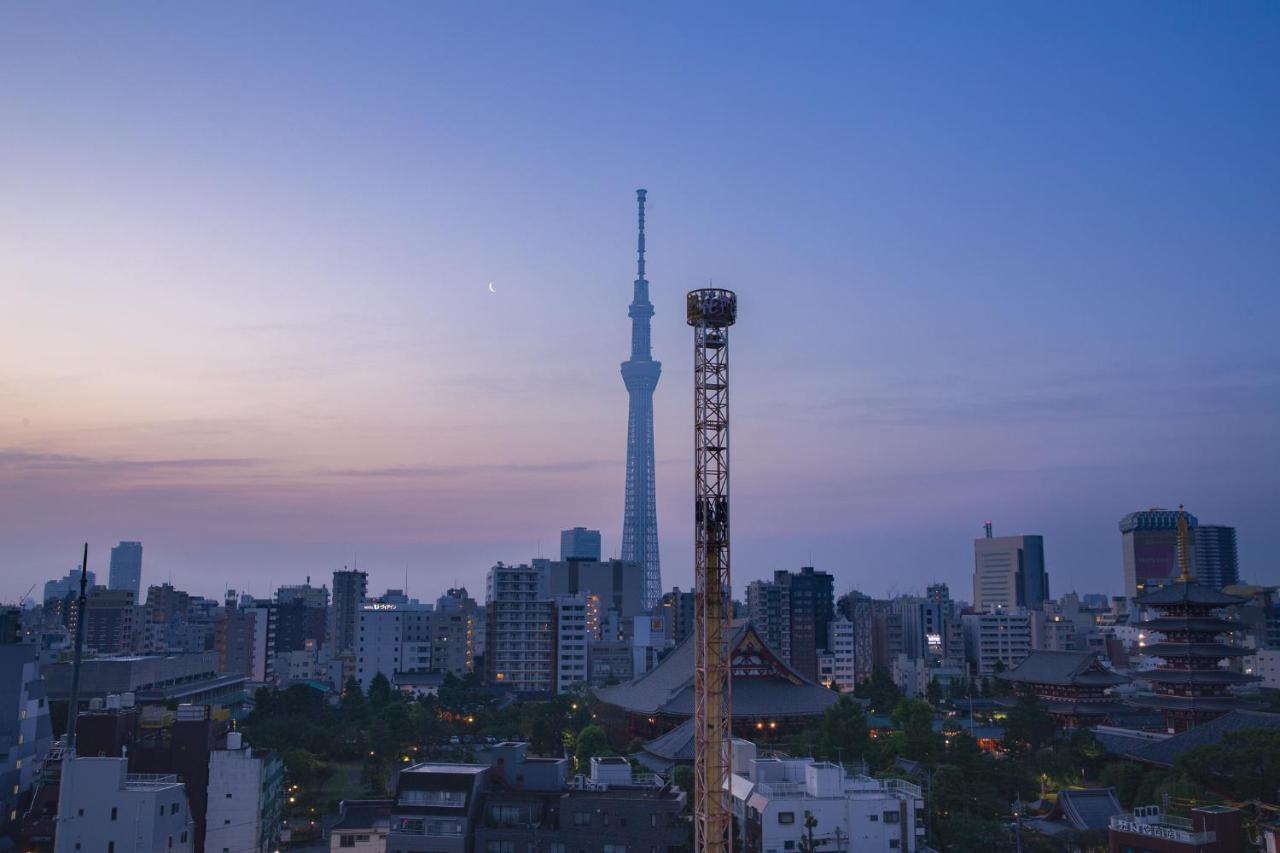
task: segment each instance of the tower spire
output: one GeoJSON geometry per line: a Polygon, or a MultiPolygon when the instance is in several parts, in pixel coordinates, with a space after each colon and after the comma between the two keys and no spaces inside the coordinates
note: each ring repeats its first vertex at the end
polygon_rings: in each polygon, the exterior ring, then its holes
{"type": "Polygon", "coordinates": [[[645,276],[645,207],[647,190],[637,189],[638,228],[637,247],[637,277],[634,282],[633,298],[628,310],[631,321],[631,357],[620,365],[629,400],[625,501],[621,559],[639,564],[644,575],[646,609],[656,605],[662,593],[657,533],[653,422],[653,393],[661,373],[661,363],[652,359],[650,324],[655,309],[649,299],[649,285],[645,276]]]}

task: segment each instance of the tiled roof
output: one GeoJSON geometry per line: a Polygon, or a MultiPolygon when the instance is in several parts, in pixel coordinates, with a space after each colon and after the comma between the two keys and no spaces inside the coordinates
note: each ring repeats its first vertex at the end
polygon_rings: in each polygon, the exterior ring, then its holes
{"type": "Polygon", "coordinates": [[[1077,830],[1094,830],[1108,828],[1111,817],[1124,811],[1115,794],[1114,788],[1066,790],[1059,791],[1057,801],[1053,810],[1048,817],[1061,819],[1077,830]]]}
{"type": "Polygon", "coordinates": [[[1190,604],[1217,607],[1245,604],[1246,599],[1225,594],[1218,590],[1193,582],[1178,582],[1161,588],[1153,592],[1137,597],[1136,602],[1143,606],[1174,606],[1180,604],[1190,604]]]}
{"type": "Polygon", "coordinates": [[[1106,669],[1101,665],[1097,652],[1046,651],[1038,650],[1031,652],[1025,660],[1012,670],[996,676],[1003,680],[1023,683],[1104,687],[1128,683],[1130,679],[1106,669]]]}
{"type": "Polygon", "coordinates": [[[1108,751],[1142,761],[1164,766],[1172,766],[1178,757],[1186,752],[1199,746],[1220,743],[1228,733],[1249,729],[1280,729],[1280,714],[1242,710],[1234,710],[1221,717],[1194,727],[1171,737],[1157,741],[1147,741],[1137,737],[1129,737],[1115,733],[1094,733],[1098,739],[1108,751]]]}

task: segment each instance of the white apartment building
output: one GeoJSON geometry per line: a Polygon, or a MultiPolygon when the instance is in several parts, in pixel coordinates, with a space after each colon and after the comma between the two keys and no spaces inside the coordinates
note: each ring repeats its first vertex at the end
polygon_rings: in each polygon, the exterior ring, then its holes
{"type": "Polygon", "coordinates": [[[807,818],[814,818],[813,839],[818,850],[901,851],[923,851],[925,806],[920,787],[901,780],[879,780],[860,775],[849,775],[838,765],[806,759],[757,759],[754,743],[735,741],[731,788],[734,814],[742,834],[744,853],[781,853],[798,850],[808,833],[807,818]]]}
{"type": "Polygon", "coordinates": [[[1280,649],[1258,648],[1251,655],[1242,659],[1245,673],[1257,676],[1262,679],[1258,686],[1263,689],[1280,689],[1280,649]]]}
{"type": "Polygon", "coordinates": [[[376,674],[381,673],[395,685],[396,673],[420,673],[431,671],[432,631],[433,606],[408,599],[401,601],[376,601],[363,604],[358,614],[355,660],[355,676],[362,689],[367,691],[376,674]]]}
{"type": "Polygon", "coordinates": [[[94,850],[106,853],[133,853],[137,851],[172,851],[188,853],[194,848],[194,828],[184,785],[171,774],[130,774],[127,770],[127,759],[111,757],[77,757],[64,762],[59,792],[58,823],[55,846],[56,853],[94,850]]]}
{"type": "Polygon", "coordinates": [[[486,587],[486,683],[521,693],[550,694],[556,690],[555,659],[555,606],[549,594],[547,573],[541,567],[528,565],[510,566],[499,563],[489,570],[486,587]]]}
{"type": "Polygon", "coordinates": [[[556,624],[556,693],[563,693],[588,680],[590,672],[588,648],[588,603],[585,595],[556,596],[554,601],[556,624]]]}
{"type": "Polygon", "coordinates": [[[1012,670],[1024,661],[1033,648],[1033,616],[1023,608],[994,608],[984,613],[966,614],[962,617],[965,635],[966,656],[978,676],[992,676],[997,670],[997,662],[1002,663],[1005,671],[1012,670]]]}
{"type": "Polygon", "coordinates": [[[828,625],[827,652],[830,657],[831,679],[843,692],[853,691],[857,681],[854,624],[846,618],[841,616],[832,620],[828,625]]]}
{"type": "Polygon", "coordinates": [[[283,764],[273,753],[256,752],[243,743],[241,733],[228,732],[226,748],[210,752],[208,793],[204,850],[208,853],[265,853],[275,849],[283,814],[283,764]]]}

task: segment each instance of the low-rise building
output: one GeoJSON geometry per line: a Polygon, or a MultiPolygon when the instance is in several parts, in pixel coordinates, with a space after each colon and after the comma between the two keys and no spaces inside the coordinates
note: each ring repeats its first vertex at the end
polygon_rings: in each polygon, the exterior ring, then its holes
{"type": "Polygon", "coordinates": [[[489,769],[489,765],[428,762],[407,767],[399,773],[394,801],[392,805],[386,847],[387,853],[469,853],[474,824],[480,809],[480,801],[489,769]]]}
{"type": "MultiPolygon", "coordinates": [[[[132,694],[139,705],[181,703],[222,706],[238,703],[246,699],[245,676],[219,672],[217,652],[198,654],[167,656],[132,655],[84,659],[81,670],[80,697],[82,701],[114,695],[132,694]]],[[[71,662],[60,662],[41,667],[51,701],[66,701],[70,695],[72,668],[71,662]]]]}
{"type": "Polygon", "coordinates": [[[1032,651],[1033,642],[1033,618],[1030,612],[1021,608],[996,608],[982,613],[965,614],[962,618],[964,627],[966,656],[978,676],[991,676],[1000,670],[1009,671],[1020,665],[1032,651]]]}
{"type": "Polygon", "coordinates": [[[96,850],[108,853],[131,853],[135,851],[171,851],[189,853],[194,850],[194,828],[184,785],[173,774],[130,774],[124,757],[76,757],[64,761],[61,770],[55,853],[96,850]]]}
{"type": "Polygon", "coordinates": [[[1231,807],[1212,805],[1192,809],[1189,817],[1179,817],[1164,813],[1159,806],[1138,807],[1133,812],[1115,815],[1110,819],[1109,838],[1111,853],[1229,853],[1246,849],[1246,839],[1241,812],[1231,807]]]}
{"type": "Polygon", "coordinates": [[[920,787],[898,779],[879,780],[863,775],[849,774],[839,765],[807,759],[756,758],[755,745],[735,740],[731,787],[734,815],[741,832],[745,853],[780,853],[799,849],[811,833],[816,849],[872,851],[913,851],[923,850],[925,806],[920,787]]]}
{"type": "Polygon", "coordinates": [[[22,807],[29,797],[38,767],[53,742],[49,710],[38,660],[39,650],[34,644],[4,643],[0,646],[0,831],[8,830],[18,819],[22,807]]]}
{"type": "Polygon", "coordinates": [[[226,748],[212,751],[209,757],[206,833],[203,849],[209,853],[225,853],[229,851],[244,851],[248,853],[264,853],[275,849],[283,816],[283,764],[274,753],[254,750],[244,743],[240,733],[233,731],[226,734],[226,748]]]}
{"type": "Polygon", "coordinates": [[[339,805],[339,821],[332,828],[329,840],[329,849],[334,853],[349,851],[356,853],[386,853],[392,800],[344,800],[339,805]]]}
{"type": "Polygon", "coordinates": [[[1010,671],[999,674],[998,678],[1012,684],[1017,688],[1030,690],[1045,703],[1047,712],[1061,725],[1071,727],[1104,723],[1119,709],[1119,698],[1108,693],[1112,688],[1129,683],[1131,679],[1105,668],[1096,652],[1048,651],[1034,651],[1019,665],[1010,671]]]}

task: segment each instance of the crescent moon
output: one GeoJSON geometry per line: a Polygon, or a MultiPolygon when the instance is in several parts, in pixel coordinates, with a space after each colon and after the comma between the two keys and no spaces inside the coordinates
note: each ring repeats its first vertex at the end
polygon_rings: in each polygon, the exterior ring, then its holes
{"type": "Polygon", "coordinates": [[[488,288],[489,292],[494,293],[496,293],[493,282],[488,282],[488,288]]]}

